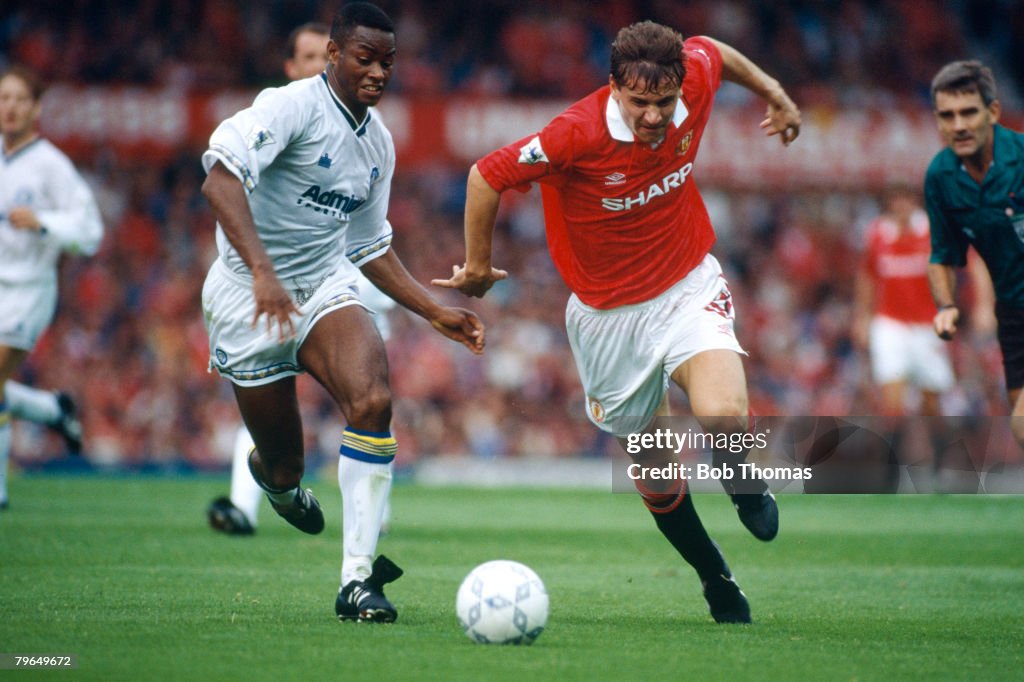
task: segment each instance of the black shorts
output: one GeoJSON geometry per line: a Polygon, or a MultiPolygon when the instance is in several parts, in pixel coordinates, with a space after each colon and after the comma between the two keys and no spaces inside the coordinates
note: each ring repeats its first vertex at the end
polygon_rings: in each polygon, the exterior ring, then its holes
{"type": "Polygon", "coordinates": [[[995,310],[998,326],[997,335],[1003,357],[1004,371],[1007,389],[1012,390],[1024,387],[1024,308],[1010,305],[997,303],[995,310]]]}

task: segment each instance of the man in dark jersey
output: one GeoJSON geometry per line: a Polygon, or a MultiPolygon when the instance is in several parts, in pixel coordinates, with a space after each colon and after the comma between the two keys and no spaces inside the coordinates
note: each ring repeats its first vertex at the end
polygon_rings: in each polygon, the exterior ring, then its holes
{"type": "Polygon", "coordinates": [[[983,259],[991,275],[996,299],[995,309],[1014,437],[1024,447],[1024,401],[1021,389],[1024,384],[1024,135],[998,124],[1001,109],[992,72],[979,61],[955,61],[943,67],[933,79],[931,90],[937,126],[947,147],[935,156],[925,176],[925,200],[931,226],[932,250],[928,272],[932,294],[938,310],[933,322],[936,333],[948,341],[956,331],[961,313],[955,299],[956,279],[954,268],[965,266],[968,246],[972,246],[983,259]]]}

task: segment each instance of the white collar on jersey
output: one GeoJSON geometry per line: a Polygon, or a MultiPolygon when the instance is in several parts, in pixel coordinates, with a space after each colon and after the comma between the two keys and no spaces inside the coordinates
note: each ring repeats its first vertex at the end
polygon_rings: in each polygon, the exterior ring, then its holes
{"type": "MultiPolygon", "coordinates": [[[[606,108],[606,121],[609,132],[613,139],[623,142],[634,142],[634,134],[624,120],[618,104],[613,97],[609,96],[606,108]]],[[[678,102],[671,122],[678,128],[686,119],[688,115],[688,110],[681,97],[678,102]]]]}

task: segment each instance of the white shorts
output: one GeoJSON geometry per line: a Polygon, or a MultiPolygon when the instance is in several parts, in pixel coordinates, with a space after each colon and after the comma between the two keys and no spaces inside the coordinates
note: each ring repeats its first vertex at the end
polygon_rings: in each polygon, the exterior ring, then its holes
{"type": "Polygon", "coordinates": [[[210,343],[210,367],[236,384],[243,386],[257,386],[304,372],[297,358],[299,349],[312,328],[326,313],[351,305],[362,305],[357,294],[355,272],[346,268],[329,275],[299,308],[300,314],[294,321],[296,333],[294,337],[279,341],[279,328],[275,325],[268,333],[265,316],[254,329],[252,325],[255,309],[251,282],[234,273],[218,258],[211,267],[204,284],[202,295],[203,312],[210,343]]]}
{"type": "Polygon", "coordinates": [[[946,343],[935,334],[932,325],[928,323],[906,323],[882,316],[875,316],[871,322],[869,333],[869,349],[873,380],[878,385],[904,381],[923,390],[941,393],[950,390],[955,381],[946,343]]]}
{"type": "Polygon", "coordinates": [[[566,324],[569,340],[587,400],[587,414],[591,421],[604,431],[623,437],[646,427],[654,416],[666,393],[672,372],[683,363],[700,352],[724,349],[746,355],[735,337],[732,297],[718,261],[710,254],[683,279],[655,298],[645,302],[602,311],[585,305],[573,294],[566,309],[566,324]]]}
{"type": "Polygon", "coordinates": [[[0,310],[4,311],[0,319],[0,345],[27,351],[31,351],[42,334],[53,319],[57,304],[57,285],[55,280],[40,283],[18,284],[0,283],[0,310]]]}

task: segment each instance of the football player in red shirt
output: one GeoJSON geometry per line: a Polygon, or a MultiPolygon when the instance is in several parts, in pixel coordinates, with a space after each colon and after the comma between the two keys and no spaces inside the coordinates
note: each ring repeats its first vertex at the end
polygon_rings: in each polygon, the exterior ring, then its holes
{"type": "Polygon", "coordinates": [[[921,390],[920,414],[929,416],[940,415],[939,397],[955,383],[946,345],[933,333],[932,324],[936,311],[928,285],[927,266],[931,248],[928,217],[910,187],[895,186],[887,193],[884,212],[868,225],[866,246],[856,284],[854,340],[869,351],[873,378],[880,390],[878,409],[882,415],[897,416],[905,414],[905,389],[909,382],[921,390]]]}
{"type": "MultiPolygon", "coordinates": [[[[470,170],[465,215],[466,263],[435,283],[479,298],[508,273],[492,266],[491,241],[501,193],[510,188],[526,189],[532,181],[542,185],[548,242],[553,261],[572,293],[566,313],[568,335],[586,395],[589,418],[600,428],[617,436],[629,453],[630,436],[650,427],[655,417],[668,415],[667,390],[671,379],[687,393],[695,417],[706,432],[731,438],[746,435],[750,419],[741,347],[733,333],[733,302],[718,262],[709,252],[716,237],[694,179],[697,152],[721,79],[733,81],[762,97],[769,105],[761,127],[788,146],[800,131],[800,112],[778,82],[733,48],[705,36],[684,40],[676,30],[648,21],[621,29],[612,46],[609,84],[569,107],[539,132],[481,158],[470,170]]],[[[662,533],[699,574],[712,615],[717,622],[750,622],[749,606],[718,549],[705,532],[682,478],[636,482],[662,533]]],[[[759,539],[771,540],[778,531],[778,510],[773,496],[760,478],[735,486],[737,477],[726,485],[746,527],[759,539]]],[[[673,450],[630,453],[643,467],[663,467],[676,461],[673,450]]],[[[747,453],[714,450],[715,464],[735,468],[747,453]]]]}

